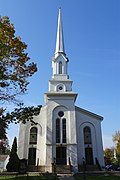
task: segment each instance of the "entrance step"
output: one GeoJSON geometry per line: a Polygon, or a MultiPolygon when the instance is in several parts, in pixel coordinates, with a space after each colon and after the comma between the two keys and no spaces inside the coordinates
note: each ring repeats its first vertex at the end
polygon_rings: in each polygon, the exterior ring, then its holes
{"type": "Polygon", "coordinates": [[[69,165],[56,165],[56,173],[59,174],[71,174],[70,167],[69,165]]]}
{"type": "Polygon", "coordinates": [[[73,174],[69,173],[71,174],[57,174],[58,179],[61,180],[75,180],[73,176],[73,174]]]}
{"type": "MultiPolygon", "coordinates": [[[[99,171],[99,169],[97,165],[86,165],[86,167],[85,171],[99,171]]],[[[83,165],[80,165],[79,167],[79,171],[84,171],[84,169],[83,165]]]]}
{"type": "Polygon", "coordinates": [[[45,166],[39,166],[29,165],[28,168],[28,172],[39,172],[44,173],[45,171],[45,166]]]}
{"type": "Polygon", "coordinates": [[[74,177],[65,176],[63,177],[58,177],[59,180],[75,180],[74,177]]]}

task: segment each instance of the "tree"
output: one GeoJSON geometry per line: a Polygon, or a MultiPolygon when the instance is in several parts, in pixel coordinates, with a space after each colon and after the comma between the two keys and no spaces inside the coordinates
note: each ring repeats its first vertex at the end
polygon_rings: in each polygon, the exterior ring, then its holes
{"type": "Polygon", "coordinates": [[[116,142],[120,141],[120,131],[116,131],[114,135],[113,136],[113,142],[118,143],[116,142]]]}
{"type": "MultiPolygon", "coordinates": [[[[22,95],[23,94],[27,91],[27,87],[29,83],[28,78],[34,74],[37,70],[36,64],[27,62],[30,60],[27,53],[26,52],[27,47],[26,43],[22,42],[21,38],[15,36],[15,30],[14,25],[10,22],[9,17],[5,16],[4,16],[0,18],[0,102],[3,103],[9,102],[10,103],[16,103],[16,104],[20,102],[18,99],[18,95],[22,95]]],[[[6,135],[6,131],[8,127],[8,124],[13,121],[12,120],[13,115],[14,113],[14,118],[16,112],[11,114],[10,112],[6,113],[6,109],[2,109],[4,108],[2,106],[0,109],[0,152],[3,153],[5,152],[6,145],[5,145],[8,140],[6,135]]]]}
{"type": "Polygon", "coordinates": [[[16,108],[13,112],[7,113],[4,115],[1,111],[0,120],[0,154],[4,154],[8,152],[9,154],[9,148],[7,134],[6,130],[7,130],[9,124],[14,122],[15,124],[21,122],[25,124],[28,120],[29,121],[33,124],[37,124],[36,125],[38,124],[33,121],[33,117],[39,115],[41,107],[43,106],[39,105],[36,107],[33,106],[29,107],[24,107],[16,108]]]}
{"type": "Polygon", "coordinates": [[[120,131],[116,131],[114,135],[113,136],[113,142],[117,143],[116,144],[116,156],[117,162],[120,166],[120,131]]]}
{"type": "Polygon", "coordinates": [[[13,123],[17,123],[21,122],[25,124],[27,121],[31,121],[31,123],[35,124],[35,122],[33,120],[34,116],[35,116],[39,115],[41,107],[43,106],[39,105],[36,107],[33,106],[29,107],[24,107],[16,108],[13,112],[9,113],[8,113],[4,116],[3,114],[2,119],[9,124],[15,122],[13,123]]]}
{"type": "Polygon", "coordinates": [[[13,142],[12,149],[11,149],[9,161],[6,167],[8,172],[18,172],[19,168],[19,159],[17,153],[17,138],[15,137],[13,142]]]}
{"type": "Polygon", "coordinates": [[[17,101],[16,97],[26,92],[27,90],[27,86],[29,83],[27,78],[33,75],[37,70],[36,64],[32,63],[28,63],[29,59],[28,55],[25,51],[27,47],[27,45],[23,42],[22,42],[20,37],[16,37],[15,34],[15,29],[13,25],[14,24],[11,24],[9,19],[7,16],[3,16],[5,17],[0,18],[0,101],[6,102],[7,101],[13,102],[17,101]]]}
{"type": "Polygon", "coordinates": [[[114,155],[114,149],[112,148],[107,148],[104,150],[104,154],[105,162],[106,164],[110,164],[114,163],[115,160],[114,155]]]}
{"type": "Polygon", "coordinates": [[[1,107],[0,112],[0,154],[5,154],[6,149],[8,148],[8,140],[6,130],[8,127],[8,125],[5,120],[1,118],[4,111],[1,107]]]}

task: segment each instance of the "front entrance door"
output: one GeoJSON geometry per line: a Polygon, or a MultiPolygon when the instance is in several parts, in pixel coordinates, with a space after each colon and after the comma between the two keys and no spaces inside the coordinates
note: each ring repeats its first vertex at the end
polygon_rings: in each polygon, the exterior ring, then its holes
{"type": "Polygon", "coordinates": [[[36,161],[36,148],[29,148],[28,159],[28,165],[35,165],[36,161]]]}
{"type": "Polygon", "coordinates": [[[65,165],[66,163],[66,147],[56,147],[56,164],[65,165]]]}
{"type": "Polygon", "coordinates": [[[85,152],[86,164],[91,165],[93,165],[93,155],[92,148],[88,147],[89,148],[85,148],[85,152]]]}

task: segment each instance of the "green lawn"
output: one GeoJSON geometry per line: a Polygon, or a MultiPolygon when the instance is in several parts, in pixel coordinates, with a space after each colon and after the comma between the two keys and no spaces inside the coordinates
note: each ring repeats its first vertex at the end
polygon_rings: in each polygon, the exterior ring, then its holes
{"type": "Polygon", "coordinates": [[[20,179],[25,180],[54,180],[58,179],[52,176],[47,177],[41,176],[19,176],[21,177],[17,176],[19,177],[13,176],[0,176],[0,180],[22,180],[20,179]]]}
{"type": "MultiPolygon", "coordinates": [[[[59,179],[52,176],[44,177],[46,176],[19,176],[21,177],[17,176],[19,177],[13,176],[0,176],[0,180],[22,180],[20,179],[25,180],[55,180],[59,179]]],[[[76,180],[120,180],[120,175],[119,177],[117,176],[103,176],[97,175],[99,176],[86,176],[85,178],[82,176],[77,176],[73,178],[76,180]]]]}
{"type": "Polygon", "coordinates": [[[120,180],[120,175],[119,177],[117,176],[86,176],[85,178],[81,176],[77,177],[73,177],[76,179],[74,180],[120,180]]]}

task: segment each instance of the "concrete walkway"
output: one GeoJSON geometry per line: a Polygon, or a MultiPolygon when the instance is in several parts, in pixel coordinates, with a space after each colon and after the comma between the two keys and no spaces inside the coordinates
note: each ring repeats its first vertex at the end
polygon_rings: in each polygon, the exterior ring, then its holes
{"type": "Polygon", "coordinates": [[[59,176],[58,174],[58,179],[61,180],[75,180],[73,176],[71,175],[64,174],[59,176]]]}

